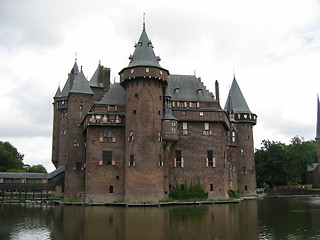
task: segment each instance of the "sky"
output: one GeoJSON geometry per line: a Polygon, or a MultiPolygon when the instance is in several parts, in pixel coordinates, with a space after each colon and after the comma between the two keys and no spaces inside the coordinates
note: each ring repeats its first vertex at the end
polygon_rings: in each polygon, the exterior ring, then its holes
{"type": "Polygon", "coordinates": [[[147,0],[54,0],[0,0],[0,107],[1,111],[0,126],[0,141],[8,141],[24,155],[24,163],[32,165],[41,164],[49,171],[55,170],[51,160],[52,134],[52,107],[53,97],[58,87],[63,87],[76,58],[78,65],[83,67],[84,74],[89,81],[101,60],[102,65],[111,68],[112,81],[119,81],[118,72],[129,64],[129,55],[133,53],[135,44],[138,40],[142,31],[144,12],[147,33],[153,44],[155,53],[161,57],[161,66],[167,69],[173,74],[195,75],[200,78],[209,91],[215,92],[215,80],[219,81],[221,106],[224,107],[234,74],[251,111],[259,116],[257,124],[254,128],[254,140],[255,148],[260,148],[262,140],[279,141],[288,144],[295,135],[308,140],[315,139],[317,104],[317,95],[320,90],[320,0],[314,0],[196,0],[163,0],[159,1],[147,0]]]}

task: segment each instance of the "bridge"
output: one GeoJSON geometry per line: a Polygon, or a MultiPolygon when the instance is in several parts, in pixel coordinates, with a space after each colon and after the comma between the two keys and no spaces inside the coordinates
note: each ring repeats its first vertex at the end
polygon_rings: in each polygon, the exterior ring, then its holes
{"type": "Polygon", "coordinates": [[[40,199],[43,199],[43,192],[47,192],[47,198],[49,192],[54,190],[56,186],[63,186],[64,182],[65,167],[62,166],[50,173],[24,173],[4,172],[0,172],[0,200],[9,199],[28,199],[31,192],[33,200],[35,197],[40,195],[40,199]],[[24,192],[23,195],[20,193],[24,192]]]}

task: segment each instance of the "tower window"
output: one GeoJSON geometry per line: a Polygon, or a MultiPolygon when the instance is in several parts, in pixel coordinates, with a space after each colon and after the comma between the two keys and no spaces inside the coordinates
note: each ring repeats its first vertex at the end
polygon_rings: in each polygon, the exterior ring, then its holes
{"type": "Polygon", "coordinates": [[[134,155],[130,155],[129,166],[130,167],[135,167],[136,166],[135,157],[134,155]]]}
{"type": "Polygon", "coordinates": [[[184,122],[182,123],[183,127],[182,125],[183,131],[183,135],[187,135],[188,133],[188,126],[187,122],[184,122]]]}
{"type": "Polygon", "coordinates": [[[149,72],[151,70],[148,68],[146,68],[146,72],[149,72]]]}
{"type": "Polygon", "coordinates": [[[174,120],[171,124],[171,129],[172,133],[176,133],[176,123],[174,120]]]}
{"type": "Polygon", "coordinates": [[[112,185],[110,186],[109,187],[109,193],[113,193],[114,189],[112,185]]]}
{"type": "Polygon", "coordinates": [[[204,122],[204,128],[203,135],[206,136],[211,136],[212,133],[210,129],[210,125],[207,121],[205,124],[204,122]]]}
{"type": "Polygon", "coordinates": [[[134,137],[133,136],[133,131],[130,131],[129,134],[128,141],[133,141],[134,137]]]}
{"type": "Polygon", "coordinates": [[[136,114],[136,110],[134,108],[133,112],[134,116],[136,114]]]}
{"type": "Polygon", "coordinates": [[[211,150],[207,150],[206,166],[207,167],[216,167],[215,158],[213,158],[213,151],[211,150]]]}
{"type": "Polygon", "coordinates": [[[106,165],[112,165],[112,151],[103,151],[103,164],[106,165]]]}
{"type": "Polygon", "coordinates": [[[214,185],[212,184],[210,184],[210,191],[213,191],[214,189],[214,185]]]}
{"type": "Polygon", "coordinates": [[[184,167],[184,159],[182,158],[182,154],[181,152],[183,151],[179,150],[175,150],[174,166],[175,167],[184,167]]]}
{"type": "Polygon", "coordinates": [[[138,99],[138,94],[136,94],[138,93],[134,94],[135,101],[136,100],[138,99]]]}

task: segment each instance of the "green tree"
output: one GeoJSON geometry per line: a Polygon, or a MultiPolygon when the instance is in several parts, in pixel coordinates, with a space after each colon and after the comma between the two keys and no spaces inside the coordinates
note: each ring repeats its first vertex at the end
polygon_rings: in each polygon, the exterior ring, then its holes
{"type": "Polygon", "coordinates": [[[289,145],[286,145],[280,142],[271,141],[267,140],[263,140],[261,149],[255,151],[256,173],[258,186],[262,186],[266,184],[272,187],[276,185],[292,185],[301,183],[305,183],[306,177],[307,166],[317,161],[316,146],[315,141],[305,141],[298,137],[294,137],[289,145]]]}
{"type": "Polygon", "coordinates": [[[18,152],[16,148],[8,142],[4,142],[0,141],[0,171],[3,172],[4,172],[10,169],[21,170],[23,170],[23,159],[24,155],[18,152]]]}
{"type": "Polygon", "coordinates": [[[39,164],[38,165],[34,165],[27,169],[27,172],[34,173],[47,173],[47,171],[43,165],[39,164]]]}

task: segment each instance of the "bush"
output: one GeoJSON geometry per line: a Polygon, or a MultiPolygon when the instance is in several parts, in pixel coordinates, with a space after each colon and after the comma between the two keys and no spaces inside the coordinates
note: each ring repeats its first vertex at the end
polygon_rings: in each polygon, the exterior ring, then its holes
{"type": "Polygon", "coordinates": [[[229,198],[233,199],[236,198],[240,198],[241,195],[240,194],[239,190],[235,189],[237,190],[228,190],[228,192],[229,198]]]}
{"type": "Polygon", "coordinates": [[[169,196],[171,198],[177,200],[204,200],[208,198],[208,194],[205,190],[198,177],[195,181],[188,182],[183,185],[178,184],[178,182],[176,181],[174,189],[170,191],[169,196]]]}

